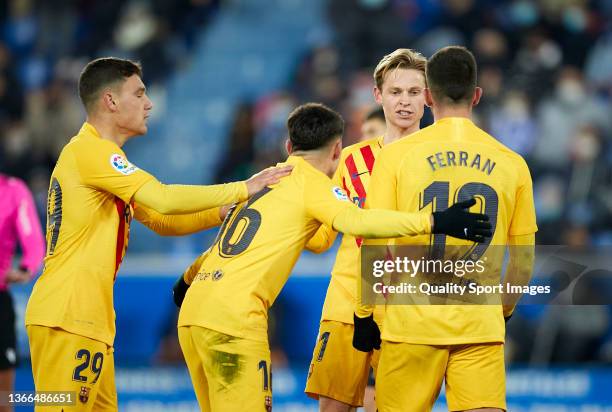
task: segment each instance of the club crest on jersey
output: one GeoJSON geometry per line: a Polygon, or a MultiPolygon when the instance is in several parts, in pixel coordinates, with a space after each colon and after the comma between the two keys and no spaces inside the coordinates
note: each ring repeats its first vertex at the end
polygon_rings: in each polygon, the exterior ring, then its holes
{"type": "Polygon", "coordinates": [[[272,410],[272,397],[270,396],[265,396],[264,404],[267,412],[273,411],[272,410]]]}
{"type": "Polygon", "coordinates": [[[332,189],[332,191],[335,197],[339,200],[344,201],[348,201],[348,197],[346,194],[340,187],[334,186],[332,189]]]}
{"type": "Polygon", "coordinates": [[[139,169],[132,164],[123,156],[119,154],[112,154],[110,158],[110,163],[113,168],[117,171],[124,175],[129,175],[133,173],[139,169]]]}
{"type": "Polygon", "coordinates": [[[212,280],[215,281],[216,281],[222,278],[223,276],[224,275],[222,270],[215,270],[212,274],[212,280]]]}
{"type": "Polygon", "coordinates": [[[81,388],[78,397],[79,395],[79,398],[80,402],[85,403],[87,402],[89,398],[90,388],[83,386],[81,386],[81,388]]]}

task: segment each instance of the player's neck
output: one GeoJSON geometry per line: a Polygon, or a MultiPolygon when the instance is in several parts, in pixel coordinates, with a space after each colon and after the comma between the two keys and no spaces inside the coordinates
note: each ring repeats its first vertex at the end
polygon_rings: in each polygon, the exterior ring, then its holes
{"type": "Polygon", "coordinates": [[[408,128],[400,128],[393,126],[395,125],[387,124],[385,135],[383,137],[383,145],[386,145],[398,140],[403,137],[413,133],[420,130],[420,122],[417,122],[408,128]]]}
{"type": "Polygon", "coordinates": [[[94,127],[102,139],[108,140],[113,142],[120,147],[122,147],[129,137],[121,132],[120,128],[119,128],[114,124],[108,122],[101,118],[97,116],[88,116],[86,121],[94,127]]]}
{"type": "Polygon", "coordinates": [[[434,121],[438,121],[444,118],[455,117],[463,118],[472,119],[472,106],[437,106],[433,106],[432,110],[434,121]]]}
{"type": "Polygon", "coordinates": [[[294,156],[300,157],[316,169],[329,176],[328,170],[329,168],[329,163],[328,156],[324,153],[314,150],[316,151],[296,151],[290,154],[294,156]]]}

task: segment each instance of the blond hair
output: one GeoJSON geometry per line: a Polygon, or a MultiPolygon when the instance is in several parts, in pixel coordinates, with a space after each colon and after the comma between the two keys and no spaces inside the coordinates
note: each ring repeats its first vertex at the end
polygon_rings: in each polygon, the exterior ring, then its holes
{"type": "Polygon", "coordinates": [[[373,76],[377,88],[382,90],[382,88],[386,74],[390,71],[398,68],[405,69],[413,69],[422,72],[423,76],[426,76],[427,59],[420,53],[412,49],[400,48],[402,49],[397,49],[391,53],[384,56],[375,68],[373,76]]]}

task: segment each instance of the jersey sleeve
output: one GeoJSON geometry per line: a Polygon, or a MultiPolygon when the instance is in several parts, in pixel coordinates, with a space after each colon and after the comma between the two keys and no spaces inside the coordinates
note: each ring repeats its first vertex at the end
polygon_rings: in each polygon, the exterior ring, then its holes
{"type": "Polygon", "coordinates": [[[535,208],[533,194],[533,188],[532,181],[529,170],[525,162],[521,159],[520,171],[521,175],[519,186],[516,193],[515,205],[509,228],[509,236],[517,236],[535,233],[537,229],[535,208]]]}
{"type": "Polygon", "coordinates": [[[306,213],[326,226],[333,227],[333,222],[335,218],[339,213],[348,208],[358,208],[350,202],[347,195],[343,189],[336,185],[330,180],[323,177],[316,176],[316,178],[312,177],[305,179],[304,191],[304,198],[306,213]]]}
{"type": "Polygon", "coordinates": [[[326,225],[321,224],[315,234],[310,238],[305,246],[306,249],[314,253],[322,253],[328,250],[333,244],[336,238],[338,233],[332,228],[326,225]]]}
{"type": "MultiPolygon", "coordinates": [[[[333,245],[338,233],[330,226],[322,224],[317,231],[309,240],[305,247],[308,250],[315,253],[322,253],[328,250],[333,245]]],[[[342,179],[343,171],[343,160],[346,156],[344,150],[339,163],[339,166],[336,170],[332,179],[333,184],[337,187],[344,188],[342,179]]]]}
{"type": "Polygon", "coordinates": [[[79,172],[84,184],[88,185],[113,194],[128,204],[136,192],[147,182],[155,179],[152,175],[130,163],[121,149],[111,143],[100,139],[92,142],[82,143],[73,149],[79,172]]]}
{"type": "Polygon", "coordinates": [[[134,208],[134,218],[158,234],[164,236],[180,236],[194,233],[220,225],[221,221],[219,213],[220,207],[205,210],[200,212],[184,214],[165,215],[137,203],[134,208]]]}

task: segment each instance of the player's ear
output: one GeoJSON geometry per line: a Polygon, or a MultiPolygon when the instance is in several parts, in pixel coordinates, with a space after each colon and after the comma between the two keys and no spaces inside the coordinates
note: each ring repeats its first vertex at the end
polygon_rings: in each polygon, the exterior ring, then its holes
{"type": "Polygon", "coordinates": [[[102,97],[103,103],[104,105],[109,111],[114,112],[117,110],[117,105],[115,99],[111,90],[109,89],[108,89],[103,92],[102,97]]]}
{"type": "Polygon", "coordinates": [[[289,154],[290,156],[293,151],[293,147],[291,142],[290,139],[286,139],[285,144],[285,148],[287,152],[288,156],[289,154]]]}
{"type": "Polygon", "coordinates": [[[334,144],[332,151],[332,157],[333,161],[335,161],[339,159],[341,155],[342,149],[342,139],[343,138],[339,137],[334,144]]]}
{"type": "Polygon", "coordinates": [[[431,108],[433,105],[433,99],[432,94],[430,89],[426,87],[426,88],[423,89],[425,104],[426,106],[431,108]]]}
{"type": "Polygon", "coordinates": [[[378,87],[374,86],[373,91],[373,93],[376,103],[381,104],[382,104],[382,93],[378,87]]]}
{"type": "Polygon", "coordinates": [[[480,87],[476,87],[474,91],[474,93],[472,101],[472,106],[477,106],[483,94],[483,89],[480,87]]]}

